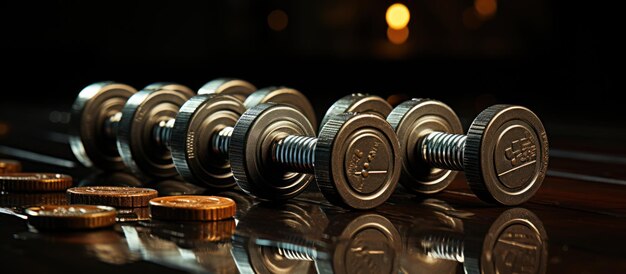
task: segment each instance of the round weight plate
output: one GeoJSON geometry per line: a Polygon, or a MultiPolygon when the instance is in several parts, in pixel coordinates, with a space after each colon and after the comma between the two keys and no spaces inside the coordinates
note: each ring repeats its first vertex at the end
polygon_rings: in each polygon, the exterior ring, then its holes
{"type": "Polygon", "coordinates": [[[377,207],[386,201],[396,188],[400,174],[401,167],[400,144],[392,128],[384,119],[372,114],[361,114],[345,113],[333,117],[325,124],[319,134],[315,155],[315,174],[318,185],[324,196],[332,203],[340,206],[358,209],[369,209],[377,207]]]}
{"type": "Polygon", "coordinates": [[[185,180],[204,187],[221,188],[229,188],[235,185],[230,166],[230,161],[212,149],[212,137],[225,127],[233,127],[245,110],[243,104],[234,97],[225,95],[206,94],[194,96],[182,106],[177,116],[172,132],[170,143],[170,147],[174,163],[178,171],[185,180]]]}
{"type": "Polygon", "coordinates": [[[436,193],[446,188],[456,176],[458,172],[456,171],[433,168],[426,164],[422,159],[420,144],[423,137],[434,131],[441,132],[459,134],[463,134],[462,126],[458,117],[450,107],[439,101],[426,99],[413,99],[404,102],[397,106],[388,116],[387,120],[394,129],[400,141],[403,161],[402,166],[402,175],[400,179],[401,184],[408,190],[417,193],[436,193]]]}
{"type": "Polygon", "coordinates": [[[289,106],[268,103],[259,105],[247,110],[241,117],[234,128],[230,142],[229,156],[233,173],[237,183],[244,191],[260,198],[272,200],[283,200],[291,198],[299,194],[306,188],[314,176],[310,174],[287,172],[281,167],[277,166],[273,160],[273,147],[278,139],[288,135],[305,136],[315,136],[315,131],[308,119],[300,111],[289,106]]]}
{"type": "Polygon", "coordinates": [[[343,97],[335,102],[327,111],[320,125],[320,129],[331,117],[345,112],[368,113],[377,115],[384,119],[388,116],[392,109],[390,104],[379,96],[358,93],[354,93],[343,97]]]}
{"type": "Polygon", "coordinates": [[[248,109],[263,103],[273,103],[290,105],[298,110],[305,115],[311,124],[316,128],[316,115],[313,107],[310,102],[306,97],[306,96],[299,91],[294,89],[283,87],[268,87],[259,90],[253,93],[245,100],[244,105],[248,109]]]}
{"type": "Polygon", "coordinates": [[[143,91],[144,90],[148,90],[155,91],[162,89],[177,91],[182,93],[189,97],[191,97],[195,95],[194,91],[188,87],[180,84],[169,82],[156,82],[144,87],[143,91]]]}
{"type": "Polygon", "coordinates": [[[484,201],[506,205],[519,205],[532,197],[540,187],[546,174],[548,163],[548,141],[545,129],[537,116],[530,110],[521,106],[499,105],[494,105],[481,112],[473,122],[468,132],[464,153],[464,166],[468,183],[476,195],[484,201]]]}
{"type": "Polygon", "coordinates": [[[136,174],[141,176],[162,178],[171,177],[177,175],[169,149],[164,144],[158,143],[155,134],[155,130],[159,123],[168,121],[174,118],[178,112],[180,107],[190,98],[186,94],[181,92],[162,89],[157,91],[143,90],[133,95],[127,102],[122,111],[122,115],[118,129],[118,138],[117,142],[119,152],[125,164],[136,174]]]}
{"type": "Polygon", "coordinates": [[[256,87],[250,83],[246,81],[238,79],[232,78],[218,78],[207,83],[200,88],[198,92],[199,95],[204,94],[216,94],[229,95],[233,96],[243,103],[250,94],[256,91],[256,87]]]}
{"type": "Polygon", "coordinates": [[[109,118],[115,114],[120,112],[128,98],[132,96],[137,90],[127,85],[111,82],[98,82],[90,85],[84,88],[79,94],[72,107],[70,125],[70,136],[69,140],[72,151],[78,160],[84,165],[88,167],[92,167],[96,166],[106,170],[120,170],[125,168],[124,164],[116,148],[115,136],[107,132],[106,125],[109,121],[109,118]]]}

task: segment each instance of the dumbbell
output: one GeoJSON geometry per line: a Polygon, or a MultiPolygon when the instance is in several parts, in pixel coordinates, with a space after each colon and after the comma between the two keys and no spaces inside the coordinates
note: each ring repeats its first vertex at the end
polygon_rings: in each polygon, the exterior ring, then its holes
{"type": "MultiPolygon", "coordinates": [[[[460,120],[451,108],[441,102],[428,99],[414,99],[403,102],[391,111],[387,117],[388,122],[394,127],[402,146],[403,166],[400,181],[405,188],[416,193],[436,193],[446,188],[457,175],[457,170],[465,170],[470,187],[484,201],[508,205],[520,204],[532,197],[539,188],[545,176],[548,159],[548,147],[546,134],[541,122],[534,113],[524,107],[499,105],[493,106],[482,112],[473,122],[467,137],[462,135],[463,131],[460,120]],[[465,150],[467,141],[469,150],[465,150]]],[[[372,104],[379,101],[379,97],[368,95],[358,97],[359,107],[356,111],[383,113],[384,104],[372,104]]],[[[328,113],[337,113],[351,108],[345,106],[351,102],[348,96],[337,101],[328,113]]]]}
{"type": "Polygon", "coordinates": [[[332,204],[357,209],[368,209],[376,207],[388,199],[395,187],[398,177],[400,158],[398,154],[399,145],[391,127],[384,119],[372,114],[344,113],[331,117],[322,128],[318,138],[314,137],[314,128],[303,114],[292,107],[274,104],[261,104],[246,111],[234,127],[222,130],[224,134],[216,134],[214,139],[217,144],[230,144],[217,147],[220,152],[229,156],[233,173],[238,185],[245,191],[257,197],[272,200],[288,199],[300,193],[313,178],[313,174],[322,193],[332,204]]]}
{"type": "Polygon", "coordinates": [[[441,102],[428,99],[413,99],[401,103],[389,115],[387,120],[392,126],[400,139],[403,157],[401,182],[404,187],[417,193],[433,193],[444,189],[456,175],[456,171],[464,171],[470,188],[482,201],[507,205],[518,205],[530,199],[540,187],[545,177],[548,163],[548,142],[545,130],[539,118],[530,110],[522,106],[504,105],[494,105],[481,112],[472,122],[467,135],[462,135],[462,127],[458,117],[451,108],[441,102]]]}
{"type": "MultiPolygon", "coordinates": [[[[113,165],[113,169],[122,168],[124,162],[134,173],[150,177],[171,177],[177,175],[169,149],[170,132],[175,123],[175,118],[181,105],[185,103],[194,94],[189,89],[183,93],[164,85],[153,85],[137,93],[127,92],[133,89],[125,85],[111,87],[108,83],[98,83],[86,88],[79,96],[75,105],[76,120],[83,121],[73,128],[86,129],[87,136],[99,136],[98,129],[103,128],[108,141],[113,142],[117,141],[117,151],[109,149],[114,165],[101,164],[106,168],[113,165]],[[90,112],[85,110],[95,110],[106,113],[103,119],[98,119],[93,123],[89,123],[90,112]],[[112,106],[118,109],[123,104],[121,111],[111,111],[112,106]]],[[[248,94],[252,94],[256,100],[270,100],[281,101],[292,100],[313,118],[312,107],[306,98],[296,90],[284,88],[269,88],[253,93],[254,86],[242,80],[223,78],[209,82],[202,89],[202,93],[225,94],[231,94],[240,98],[248,94]]],[[[88,142],[92,139],[82,136],[74,139],[78,145],[72,147],[85,147],[84,142],[95,148],[94,144],[88,142]]],[[[79,153],[85,149],[73,149],[78,157],[88,153],[79,153]]],[[[92,155],[103,156],[96,151],[92,155]]]]}
{"type": "Polygon", "coordinates": [[[245,111],[245,106],[230,96],[198,95],[183,105],[171,133],[171,147],[174,163],[185,180],[200,180],[219,186],[231,186],[234,173],[238,185],[245,191],[257,197],[270,200],[284,200],[296,196],[306,188],[313,178],[312,173],[319,174],[318,182],[325,196],[337,204],[355,208],[371,208],[385,201],[396,184],[400,161],[397,157],[397,143],[389,125],[382,118],[371,115],[344,115],[334,119],[332,125],[323,129],[319,139],[315,138],[315,130],[308,117],[300,111],[287,105],[261,104],[245,111]],[[222,108],[229,106],[228,111],[222,108]]]}
{"type": "MultiPolygon", "coordinates": [[[[80,92],[72,106],[70,125],[70,136],[69,140],[72,151],[78,160],[87,167],[98,167],[105,170],[121,170],[125,168],[123,161],[117,149],[117,130],[122,114],[122,110],[127,101],[137,90],[127,85],[113,82],[99,82],[87,86],[80,92]]],[[[189,97],[193,96],[193,91],[184,86],[171,83],[154,83],[143,88],[148,92],[163,89],[169,90],[184,97],[189,97]]]]}

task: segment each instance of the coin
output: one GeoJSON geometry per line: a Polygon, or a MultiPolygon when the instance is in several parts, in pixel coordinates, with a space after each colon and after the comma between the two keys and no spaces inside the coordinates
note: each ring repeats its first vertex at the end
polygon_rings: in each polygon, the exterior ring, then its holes
{"type": "Polygon", "coordinates": [[[21,172],[21,164],[19,161],[7,159],[0,159],[0,174],[10,173],[21,172]]]}
{"type": "Polygon", "coordinates": [[[116,212],[114,208],[107,206],[79,205],[45,205],[37,207],[32,207],[25,210],[25,213],[29,216],[28,220],[31,225],[38,229],[45,230],[70,230],[91,229],[105,227],[115,224],[115,220],[116,212]]]}
{"type": "Polygon", "coordinates": [[[64,174],[48,173],[9,173],[0,175],[0,191],[33,192],[43,192],[62,191],[72,186],[72,177],[64,174]]]}
{"type": "Polygon", "coordinates": [[[117,207],[147,207],[150,200],[157,197],[158,193],[156,190],[148,188],[122,187],[120,186],[89,186],[85,187],[75,187],[67,190],[68,197],[71,204],[79,204],[102,205],[117,207]]]}
{"type": "Polygon", "coordinates": [[[216,196],[171,196],[167,197],[161,197],[150,200],[149,204],[152,218],[166,220],[195,221],[211,221],[231,218],[235,215],[236,209],[236,204],[232,199],[216,196]]]}

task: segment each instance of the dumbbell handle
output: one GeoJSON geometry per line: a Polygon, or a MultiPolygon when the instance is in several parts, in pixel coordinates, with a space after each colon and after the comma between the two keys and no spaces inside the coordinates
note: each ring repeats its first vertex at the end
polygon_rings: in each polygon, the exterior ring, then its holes
{"type": "Polygon", "coordinates": [[[419,152],[423,161],[433,167],[451,170],[463,171],[464,169],[463,159],[467,136],[466,135],[445,133],[441,132],[432,132],[422,138],[421,143],[418,147],[420,150],[419,152]]]}
{"type": "MultiPolygon", "coordinates": [[[[316,137],[288,135],[286,137],[276,140],[273,145],[272,159],[275,163],[283,167],[288,171],[303,173],[314,173],[314,164],[316,144],[318,139],[316,137]]],[[[211,146],[214,152],[218,153],[226,157],[228,156],[228,150],[234,127],[226,127],[213,135],[211,139],[211,146]]]]}
{"type": "Polygon", "coordinates": [[[118,125],[122,115],[122,112],[118,112],[120,111],[114,113],[105,120],[104,125],[104,134],[109,138],[113,140],[115,140],[117,135],[117,131],[118,125]]]}

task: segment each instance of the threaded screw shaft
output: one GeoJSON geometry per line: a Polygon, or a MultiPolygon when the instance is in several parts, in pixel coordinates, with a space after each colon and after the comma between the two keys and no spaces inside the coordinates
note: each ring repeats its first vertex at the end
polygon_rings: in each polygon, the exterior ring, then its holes
{"type": "Polygon", "coordinates": [[[441,132],[433,132],[423,137],[423,138],[419,147],[423,161],[434,167],[438,168],[463,171],[464,167],[463,162],[465,145],[467,137],[466,135],[445,133],[441,132]]]}
{"type": "Polygon", "coordinates": [[[464,262],[464,244],[463,239],[455,235],[428,235],[421,241],[421,245],[423,249],[427,254],[429,256],[436,259],[441,259],[454,261],[462,263],[464,262]]]}
{"type": "Polygon", "coordinates": [[[116,138],[119,121],[120,121],[122,116],[122,112],[116,112],[107,119],[105,120],[104,125],[104,134],[109,138],[113,140],[117,139],[116,138]]]}
{"type": "Polygon", "coordinates": [[[157,144],[165,147],[169,147],[171,136],[171,131],[173,127],[175,122],[175,118],[169,118],[171,119],[161,121],[157,124],[155,126],[153,130],[153,137],[157,144]]]}
{"type": "Polygon", "coordinates": [[[276,243],[276,247],[279,254],[287,259],[291,260],[308,261],[313,261],[318,258],[318,253],[313,242],[310,242],[303,239],[299,239],[294,242],[280,242],[276,243]]]}
{"type": "Polygon", "coordinates": [[[274,147],[273,154],[274,160],[290,171],[305,173],[313,173],[314,169],[315,151],[317,143],[317,138],[314,137],[290,135],[277,141],[274,147]]]}
{"type": "Polygon", "coordinates": [[[232,127],[226,127],[221,130],[215,134],[213,136],[211,141],[212,143],[211,147],[214,152],[221,155],[226,158],[228,157],[228,149],[233,131],[235,129],[232,127]]]}

